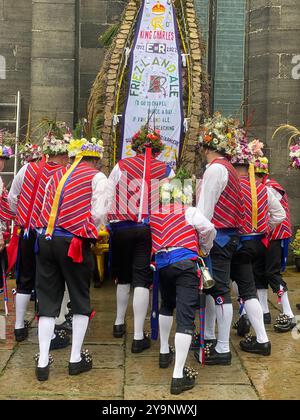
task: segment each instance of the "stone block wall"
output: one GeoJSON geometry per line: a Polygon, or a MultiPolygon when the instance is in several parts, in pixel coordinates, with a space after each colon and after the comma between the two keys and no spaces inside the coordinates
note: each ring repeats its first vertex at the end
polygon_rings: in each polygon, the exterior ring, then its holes
{"type": "Polygon", "coordinates": [[[90,95],[90,90],[102,63],[104,57],[105,51],[100,45],[98,40],[100,35],[106,31],[110,25],[119,22],[127,2],[126,0],[117,1],[109,0],[80,0],[79,23],[80,38],[79,49],[79,81],[78,104],[78,116],[85,116],[86,112],[87,102],[90,95]]]}
{"type": "MultiPolygon", "coordinates": [[[[19,89],[23,97],[23,117],[21,122],[22,126],[26,123],[27,119],[28,108],[30,100],[31,58],[31,51],[32,7],[32,0],[0,0],[0,49],[1,63],[5,65],[5,69],[0,76],[0,102],[14,102],[14,98],[19,89]]],[[[8,109],[0,108],[0,120],[9,119],[14,118],[14,113],[12,109],[8,109]]]]}
{"type": "Polygon", "coordinates": [[[293,222],[295,226],[300,225],[299,202],[300,198],[300,177],[298,173],[292,172],[288,175],[288,161],[287,140],[283,138],[278,138],[272,141],[272,134],[279,125],[288,123],[300,127],[300,73],[297,69],[295,63],[300,62],[300,42],[300,4],[298,0],[248,0],[248,14],[247,21],[248,47],[245,78],[247,85],[247,115],[251,120],[251,134],[260,137],[267,145],[267,152],[270,158],[272,175],[287,189],[290,199],[293,222]]]}

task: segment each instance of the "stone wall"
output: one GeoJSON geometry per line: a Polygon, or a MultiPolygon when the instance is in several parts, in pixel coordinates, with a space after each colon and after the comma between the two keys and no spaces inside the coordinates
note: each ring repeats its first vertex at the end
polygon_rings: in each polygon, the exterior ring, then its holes
{"type": "Polygon", "coordinates": [[[87,101],[90,95],[91,88],[99,69],[105,54],[105,50],[101,48],[98,40],[100,35],[111,25],[119,22],[127,2],[126,0],[119,1],[107,0],[80,0],[80,15],[79,19],[80,31],[79,62],[79,75],[78,112],[79,116],[86,116],[87,101]]]}
{"type": "MultiPolygon", "coordinates": [[[[31,46],[32,10],[31,5],[33,0],[0,0],[0,56],[2,56],[2,63],[6,62],[5,79],[2,78],[4,71],[0,79],[0,102],[12,102],[18,90],[21,91],[23,98],[23,113],[22,124],[25,124],[27,119],[28,107],[30,100],[31,56],[31,46]]],[[[0,111],[0,120],[6,119],[10,119],[14,116],[11,109],[6,109],[2,108],[0,111]]]]}
{"type": "Polygon", "coordinates": [[[290,198],[294,226],[300,224],[299,202],[300,196],[300,175],[293,172],[287,177],[288,158],[287,147],[287,140],[281,139],[271,140],[274,130],[281,124],[287,123],[300,126],[300,80],[296,78],[295,65],[292,61],[294,56],[300,56],[300,4],[298,0],[248,0],[248,55],[246,70],[247,93],[248,101],[247,114],[251,121],[251,131],[253,135],[258,136],[266,143],[268,148],[267,152],[270,157],[272,175],[287,188],[290,198]]]}

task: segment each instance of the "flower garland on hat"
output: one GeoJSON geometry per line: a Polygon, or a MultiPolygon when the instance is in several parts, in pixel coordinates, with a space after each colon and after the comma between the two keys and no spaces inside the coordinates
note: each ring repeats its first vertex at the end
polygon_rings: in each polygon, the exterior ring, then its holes
{"type": "Polygon", "coordinates": [[[239,139],[235,154],[233,155],[231,159],[231,163],[234,165],[241,165],[246,166],[250,165],[253,161],[254,160],[254,156],[252,151],[248,143],[248,139],[246,135],[246,131],[242,129],[236,131],[239,136],[239,139]]]}
{"type": "Polygon", "coordinates": [[[96,138],[92,138],[90,142],[85,138],[79,139],[81,140],[75,139],[71,140],[71,141],[68,147],[68,153],[69,157],[93,157],[102,159],[103,158],[104,150],[103,141],[101,140],[97,140],[96,138]]]}
{"type": "Polygon", "coordinates": [[[289,154],[290,162],[290,167],[297,170],[300,170],[300,140],[299,143],[293,146],[290,146],[289,150],[290,150],[289,154]]]}
{"type": "Polygon", "coordinates": [[[43,139],[42,146],[42,150],[45,155],[54,156],[64,154],[66,154],[68,150],[68,146],[70,142],[73,137],[70,129],[65,122],[59,122],[45,118],[41,122],[36,129],[42,129],[46,131],[46,134],[43,139]]]}
{"type": "Polygon", "coordinates": [[[164,145],[159,131],[151,128],[149,125],[145,125],[133,136],[131,144],[132,150],[139,154],[145,154],[147,146],[152,149],[152,155],[157,156],[164,150],[164,145]]]}
{"type": "Polygon", "coordinates": [[[254,139],[253,141],[249,143],[249,146],[252,152],[254,157],[253,162],[255,170],[255,173],[268,175],[269,173],[269,162],[268,158],[264,156],[263,149],[265,144],[258,139],[254,139]]]}
{"type": "Polygon", "coordinates": [[[231,118],[226,118],[221,115],[221,113],[217,112],[210,118],[206,119],[200,129],[200,135],[198,140],[201,145],[216,151],[229,157],[231,157],[236,154],[238,145],[238,141],[240,134],[238,131],[239,127],[239,123],[235,120],[231,118]]]}
{"type": "Polygon", "coordinates": [[[163,183],[160,189],[160,201],[163,206],[168,205],[172,203],[177,203],[189,206],[192,206],[194,202],[195,194],[196,181],[195,177],[190,175],[189,171],[187,171],[184,167],[180,167],[176,173],[176,177],[168,182],[163,183]]]}
{"type": "Polygon", "coordinates": [[[278,135],[276,134],[282,133],[285,137],[289,137],[288,141],[289,159],[289,164],[290,168],[298,170],[300,170],[300,131],[297,127],[286,124],[287,125],[282,125],[277,129],[273,135],[273,139],[278,135]]]}
{"type": "Polygon", "coordinates": [[[0,158],[8,160],[9,159],[13,156],[13,150],[11,146],[15,141],[15,136],[7,131],[1,130],[0,131],[0,158]],[[7,144],[3,144],[4,141],[7,144]]]}
{"type": "Polygon", "coordinates": [[[30,162],[41,159],[43,155],[42,149],[39,145],[30,143],[25,143],[27,144],[20,145],[20,152],[21,164],[23,165],[30,162]]]}

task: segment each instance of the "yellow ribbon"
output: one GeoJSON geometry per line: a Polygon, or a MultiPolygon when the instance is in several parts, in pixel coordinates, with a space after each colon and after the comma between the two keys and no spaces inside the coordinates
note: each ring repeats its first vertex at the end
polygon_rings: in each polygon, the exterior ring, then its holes
{"type": "Polygon", "coordinates": [[[258,226],[258,210],[257,193],[256,180],[255,173],[255,169],[253,164],[250,164],[249,169],[250,184],[251,188],[252,206],[252,227],[253,231],[256,231],[258,226]]]}
{"type": "Polygon", "coordinates": [[[46,237],[52,237],[54,229],[55,229],[55,224],[57,217],[61,195],[63,189],[67,180],[74,170],[82,160],[82,156],[77,156],[73,164],[72,165],[62,178],[58,186],[56,191],[54,201],[51,210],[51,212],[46,232],[46,237]]]}

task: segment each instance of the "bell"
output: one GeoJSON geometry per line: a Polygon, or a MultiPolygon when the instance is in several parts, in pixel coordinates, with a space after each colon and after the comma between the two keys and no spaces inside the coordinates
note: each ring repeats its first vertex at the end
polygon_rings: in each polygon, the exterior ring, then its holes
{"type": "Polygon", "coordinates": [[[212,288],[214,287],[216,283],[211,274],[208,268],[205,264],[203,259],[201,258],[200,260],[202,264],[201,269],[202,276],[203,282],[203,289],[207,290],[212,288]]]}
{"type": "Polygon", "coordinates": [[[203,279],[203,287],[205,290],[213,288],[215,285],[216,284],[215,281],[211,275],[211,274],[208,268],[207,267],[203,267],[201,268],[203,279]]]}

